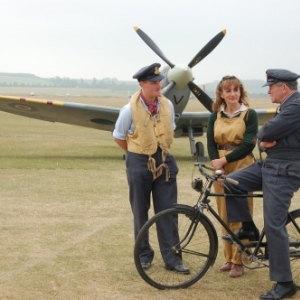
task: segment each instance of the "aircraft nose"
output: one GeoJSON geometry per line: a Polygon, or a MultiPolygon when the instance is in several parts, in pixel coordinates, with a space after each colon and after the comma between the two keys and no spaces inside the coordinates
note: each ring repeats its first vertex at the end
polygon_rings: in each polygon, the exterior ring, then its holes
{"type": "Polygon", "coordinates": [[[168,75],[168,80],[169,82],[173,81],[177,84],[176,85],[175,87],[180,89],[185,88],[187,84],[193,80],[193,76],[192,71],[190,67],[184,64],[176,64],[174,67],[169,70],[168,75]]]}

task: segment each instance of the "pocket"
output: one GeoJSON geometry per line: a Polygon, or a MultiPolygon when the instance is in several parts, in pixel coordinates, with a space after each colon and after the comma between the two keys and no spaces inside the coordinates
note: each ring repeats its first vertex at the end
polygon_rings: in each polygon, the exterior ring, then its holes
{"type": "Polygon", "coordinates": [[[170,177],[176,177],[177,173],[178,175],[179,169],[176,162],[174,157],[172,155],[168,154],[166,160],[166,162],[169,168],[170,173],[170,177]]]}
{"type": "Polygon", "coordinates": [[[290,163],[287,164],[283,163],[265,162],[264,167],[264,168],[272,170],[271,171],[273,176],[282,176],[286,177],[288,176],[288,172],[287,171],[290,164],[290,163]]]}

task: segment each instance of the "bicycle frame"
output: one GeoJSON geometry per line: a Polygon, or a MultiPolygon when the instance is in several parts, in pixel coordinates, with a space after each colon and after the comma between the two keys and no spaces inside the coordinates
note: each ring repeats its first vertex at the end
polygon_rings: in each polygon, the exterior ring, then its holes
{"type": "MultiPolygon", "coordinates": [[[[197,206],[200,212],[203,213],[204,208],[211,213],[214,217],[223,227],[231,236],[234,243],[235,243],[240,247],[241,251],[245,252],[247,255],[251,256],[252,254],[247,248],[248,243],[244,244],[234,233],[229,227],[221,218],[219,215],[212,207],[209,203],[210,201],[209,197],[224,197],[224,202],[226,197],[233,197],[235,196],[249,198],[247,197],[258,198],[262,198],[263,194],[261,193],[257,194],[253,193],[249,194],[238,194],[217,193],[211,192],[212,185],[218,178],[222,178],[226,180],[226,177],[220,173],[215,175],[211,175],[204,172],[203,168],[206,168],[210,170],[214,170],[203,164],[199,164],[197,163],[194,165],[198,165],[200,173],[205,176],[207,181],[206,185],[204,189],[200,194],[197,204],[197,206]]],[[[257,242],[255,251],[257,251],[262,244],[262,241],[264,237],[264,228],[260,235],[258,242],[257,242]]],[[[233,182],[233,184],[238,184],[236,183],[233,182]]]]}
{"type": "MultiPolygon", "coordinates": [[[[258,198],[262,198],[264,193],[237,194],[217,193],[211,192],[212,185],[218,178],[222,178],[226,181],[226,177],[219,173],[215,175],[211,175],[204,172],[203,168],[206,168],[210,170],[214,170],[204,164],[195,163],[195,167],[198,165],[200,173],[206,177],[207,182],[205,187],[202,191],[196,205],[200,212],[202,214],[204,209],[210,212],[213,216],[226,230],[231,237],[233,243],[237,244],[240,248],[241,251],[246,253],[249,256],[250,260],[252,256],[256,257],[260,247],[265,247],[267,250],[267,243],[263,241],[265,234],[264,227],[260,234],[257,242],[252,242],[244,244],[221,218],[217,212],[211,207],[209,197],[236,197],[234,196],[249,198],[247,197],[258,198]],[[249,251],[248,246],[256,246],[253,252],[249,251]]],[[[300,229],[292,216],[292,212],[288,212],[288,217],[295,227],[300,234],[300,229]]],[[[299,242],[290,242],[290,246],[299,247],[299,242]]],[[[236,182],[230,182],[234,184],[239,184],[236,182]]],[[[299,210],[293,211],[295,212],[299,210]]]]}
{"type": "MultiPolygon", "coordinates": [[[[234,233],[229,227],[221,218],[219,215],[213,208],[209,203],[206,203],[205,207],[207,211],[211,213],[214,217],[232,237],[233,242],[240,246],[241,251],[242,251],[246,252],[249,256],[252,254],[247,248],[248,243],[246,244],[245,244],[239,239],[237,237],[234,233]]],[[[259,239],[257,243],[257,250],[261,245],[262,247],[262,241],[264,237],[264,228],[261,232],[259,239]]],[[[239,195],[241,197],[263,197],[263,195],[259,194],[255,194],[250,196],[248,194],[247,196],[239,195]]],[[[227,194],[210,193],[209,196],[224,196],[227,194]]],[[[199,212],[203,213],[203,208],[203,207],[201,204],[202,208],[202,211],[199,212]]],[[[233,194],[231,194],[231,196],[236,196],[233,194]]]]}
{"type": "MultiPolygon", "coordinates": [[[[159,289],[173,288],[171,289],[186,288],[201,279],[215,262],[218,254],[218,235],[212,220],[203,210],[207,210],[214,218],[228,233],[231,237],[230,242],[236,244],[241,255],[241,262],[247,269],[256,269],[269,266],[268,262],[269,258],[268,244],[265,237],[265,230],[262,229],[257,241],[249,241],[240,240],[219,215],[211,203],[210,197],[247,197],[259,198],[263,197],[263,193],[247,193],[241,194],[216,193],[212,191],[213,183],[219,179],[235,184],[239,183],[223,175],[221,171],[217,171],[212,175],[205,172],[204,168],[214,171],[211,167],[196,162],[200,172],[206,179],[205,185],[200,177],[192,180],[192,186],[199,194],[196,204],[192,206],[183,204],[177,204],[156,214],[146,222],[137,236],[134,251],[134,257],[136,268],[143,279],[149,284],[159,289]],[[158,227],[166,222],[171,222],[172,230],[164,231],[158,235],[158,227]],[[181,273],[172,266],[181,261],[187,272],[181,273]],[[142,252],[146,239],[151,248],[151,256],[147,251],[142,252]],[[149,268],[143,268],[142,259],[147,258],[150,264],[149,268]]],[[[292,272],[295,279],[300,281],[300,209],[289,212],[286,227],[289,240],[289,255],[292,272]]]]}

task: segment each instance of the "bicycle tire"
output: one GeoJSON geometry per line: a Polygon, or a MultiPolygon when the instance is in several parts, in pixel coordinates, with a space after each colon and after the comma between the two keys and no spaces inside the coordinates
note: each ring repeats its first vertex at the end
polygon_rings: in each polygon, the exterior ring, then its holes
{"type": "Polygon", "coordinates": [[[300,211],[299,209],[291,212],[290,213],[290,214],[293,219],[293,221],[289,218],[288,218],[286,226],[289,238],[289,242],[295,244],[291,245],[290,243],[290,262],[294,283],[300,286],[300,211]]]}
{"type": "Polygon", "coordinates": [[[214,264],[218,250],[218,242],[216,230],[209,219],[203,214],[192,207],[184,205],[178,205],[174,208],[165,210],[157,214],[147,221],[137,236],[134,249],[134,259],[137,270],[141,277],[150,285],[158,289],[172,289],[185,288],[197,282],[207,271],[210,266],[214,264]],[[165,253],[164,257],[168,259],[172,256],[180,256],[185,267],[189,268],[190,274],[181,274],[167,268],[161,253],[165,253]],[[142,246],[146,238],[149,237],[149,243],[154,252],[154,256],[150,268],[146,270],[142,267],[140,255],[142,246]],[[161,243],[161,247],[158,242],[157,227],[162,225],[165,222],[172,222],[174,230],[172,231],[178,232],[180,246],[175,246],[174,238],[170,232],[163,237],[160,237],[161,243]],[[194,230],[193,234],[187,235],[192,226],[194,230]]]}

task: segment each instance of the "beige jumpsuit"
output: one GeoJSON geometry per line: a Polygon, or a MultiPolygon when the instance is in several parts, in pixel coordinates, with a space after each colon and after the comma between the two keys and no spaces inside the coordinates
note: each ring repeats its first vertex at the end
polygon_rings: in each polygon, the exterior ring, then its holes
{"type": "MultiPolygon", "coordinates": [[[[220,111],[217,115],[217,118],[214,125],[214,138],[217,144],[221,146],[228,145],[238,145],[243,143],[244,135],[246,127],[244,119],[247,109],[241,113],[239,117],[229,118],[221,118],[221,114],[220,111]]],[[[249,155],[239,160],[228,163],[224,166],[225,173],[228,174],[254,163],[254,159],[251,153],[249,155]]],[[[224,241],[223,243],[224,247],[224,254],[226,262],[230,262],[234,264],[241,264],[240,255],[236,246],[224,241]]],[[[224,197],[216,197],[218,212],[221,218],[228,224],[232,231],[237,231],[241,226],[241,222],[228,223],[227,219],[227,215],[226,204],[224,197]]],[[[228,154],[234,150],[222,150],[218,149],[219,155],[220,158],[228,154]]],[[[224,189],[216,182],[214,185],[215,192],[219,193],[223,193],[224,189]]],[[[253,215],[253,198],[248,198],[251,212],[253,215]]],[[[227,232],[222,226],[222,233],[227,235],[227,232]]]]}

